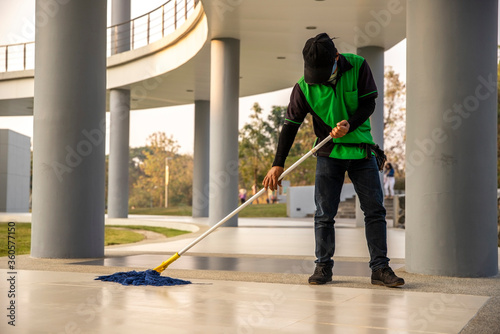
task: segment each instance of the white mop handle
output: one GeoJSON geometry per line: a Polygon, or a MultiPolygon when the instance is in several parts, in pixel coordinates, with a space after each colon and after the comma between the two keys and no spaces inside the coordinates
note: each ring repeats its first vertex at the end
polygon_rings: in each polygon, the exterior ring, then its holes
{"type": "Polygon", "coordinates": [[[332,140],[332,136],[328,136],[322,141],[303,156],[286,170],[283,172],[279,178],[279,182],[280,181],[287,175],[292,171],[305,160],[313,154],[329,141],[332,140]]]}
{"type": "Polygon", "coordinates": [[[237,208],[216,224],[213,226],[208,230],[201,235],[195,240],[180,251],[178,252],[179,256],[183,255],[188,250],[202,240],[221,225],[228,221],[232,217],[239,212],[244,208],[249,205],[256,199],[262,195],[266,190],[267,189],[263,188],[244,203],[237,208]]]}
{"type": "MultiPolygon", "coordinates": [[[[177,253],[180,256],[206,237],[216,229],[253,202],[256,199],[262,195],[266,191],[265,187],[258,192],[233,211],[220,221],[209,229],[188,245],[177,253]]],[[[299,165],[306,159],[317,151],[321,147],[333,138],[329,136],[322,141],[307,153],[281,174],[279,180],[282,180],[284,176],[288,174],[299,165]]]]}

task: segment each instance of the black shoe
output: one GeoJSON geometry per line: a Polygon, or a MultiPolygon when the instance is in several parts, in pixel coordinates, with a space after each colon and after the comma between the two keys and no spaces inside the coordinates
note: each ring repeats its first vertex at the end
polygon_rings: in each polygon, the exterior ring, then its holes
{"type": "Polygon", "coordinates": [[[404,279],[396,276],[392,269],[388,266],[383,268],[382,268],[372,272],[371,279],[371,283],[375,285],[380,285],[388,287],[393,287],[400,286],[405,284],[404,279]]]}
{"type": "Polygon", "coordinates": [[[310,276],[308,280],[309,284],[316,284],[314,285],[324,284],[332,281],[332,277],[333,273],[332,272],[333,264],[317,263],[316,266],[314,273],[310,276]]]}

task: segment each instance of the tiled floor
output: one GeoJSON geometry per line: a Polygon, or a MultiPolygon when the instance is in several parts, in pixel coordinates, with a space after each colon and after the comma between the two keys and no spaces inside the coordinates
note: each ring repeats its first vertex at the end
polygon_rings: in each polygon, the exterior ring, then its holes
{"type": "MultiPolygon", "coordinates": [[[[113,283],[97,281],[90,265],[85,273],[53,271],[33,271],[28,267],[18,269],[16,287],[16,328],[7,325],[8,289],[7,270],[0,268],[0,310],[0,333],[121,333],[166,333],[170,334],[197,333],[245,333],[337,333],[346,334],[459,333],[490,297],[459,294],[421,292],[415,284],[412,289],[371,288],[367,263],[368,254],[363,228],[354,228],[352,222],[346,221],[338,223],[336,256],[341,258],[334,267],[335,275],[366,277],[366,288],[340,286],[339,280],[325,286],[309,286],[300,279],[289,284],[248,282],[247,276],[287,273],[310,274],[313,264],[313,232],[310,220],[257,219],[240,219],[240,228],[220,228],[198,244],[171,265],[169,269],[184,269],[196,273],[213,270],[212,280],[191,278],[191,285],[165,287],[123,286],[113,283]],[[232,280],[238,271],[238,281],[232,280]]],[[[107,257],[87,264],[153,268],[195,239],[188,237],[183,239],[106,248],[107,257]]],[[[404,230],[388,229],[389,258],[398,259],[391,264],[396,269],[404,262],[404,230]]],[[[204,222],[187,217],[134,217],[126,223],[167,226],[173,222],[200,224],[204,222]]],[[[29,220],[23,216],[16,219],[29,220]]]]}
{"type": "MultiPolygon", "coordinates": [[[[314,262],[311,260],[287,259],[246,257],[241,258],[233,257],[221,257],[197,256],[183,255],[180,259],[169,265],[169,269],[210,270],[279,273],[305,274],[314,272],[314,262]]],[[[75,262],[75,264],[141,268],[154,268],[166,260],[170,256],[146,254],[142,255],[123,256],[80,262],[75,262]]],[[[334,271],[336,276],[359,276],[370,277],[371,271],[367,263],[363,262],[343,261],[336,261],[334,271]]],[[[403,264],[392,264],[391,267],[397,269],[403,266],[403,264]]]]}
{"type": "MultiPolygon", "coordinates": [[[[22,270],[18,272],[17,320],[15,329],[7,325],[5,318],[0,323],[0,333],[170,333],[340,333],[344,334],[355,333],[458,333],[488,298],[473,296],[411,292],[400,289],[364,289],[336,287],[332,285],[321,286],[200,280],[190,285],[163,287],[148,287],[122,286],[118,284],[93,280],[95,275],[88,273],[49,272],[22,270]]],[[[1,279],[1,294],[5,295],[7,284],[6,279],[1,279]]],[[[8,276],[6,270],[0,270],[2,277],[8,276]]],[[[6,310],[5,297],[0,309],[6,310]]]]}

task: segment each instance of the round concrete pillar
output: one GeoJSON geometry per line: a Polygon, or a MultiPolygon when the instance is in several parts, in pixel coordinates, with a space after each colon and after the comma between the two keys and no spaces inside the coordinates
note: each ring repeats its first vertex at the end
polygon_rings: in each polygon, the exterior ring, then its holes
{"type": "MultiPolygon", "coordinates": [[[[129,184],[129,151],[130,107],[130,91],[123,89],[114,89],[110,91],[109,99],[110,113],[110,140],[108,174],[108,195],[107,210],[109,218],[128,218],[129,184]]],[[[130,50],[130,23],[120,24],[130,21],[131,11],[131,7],[130,0],[112,0],[111,24],[115,26],[111,34],[111,53],[114,54],[130,50]]]]}
{"type": "Polygon", "coordinates": [[[102,257],[104,253],[104,188],[105,166],[106,50],[106,1],[96,0],[77,0],[58,2],[47,0],[36,0],[36,19],[51,16],[41,24],[37,21],[35,63],[34,132],[32,231],[31,256],[44,258],[87,258],[102,257]]]}
{"type": "Polygon", "coordinates": [[[385,52],[384,48],[375,46],[368,46],[366,47],[358,48],[357,53],[365,59],[370,67],[377,87],[378,93],[375,110],[370,118],[371,132],[374,140],[383,150],[384,138],[384,52],[385,52]]]}
{"type": "Polygon", "coordinates": [[[111,33],[111,54],[115,54],[123,52],[130,50],[130,23],[128,22],[131,18],[131,0],[112,0],[111,7],[111,25],[114,26],[113,30],[111,33]]]}
{"type": "MultiPolygon", "coordinates": [[[[384,48],[376,46],[368,46],[357,49],[357,54],[365,58],[370,68],[377,87],[378,95],[376,99],[376,105],[373,113],[370,118],[371,133],[374,141],[377,144],[383,149],[384,147],[384,52],[385,52],[384,48]]],[[[356,222],[357,226],[364,226],[364,215],[359,205],[359,199],[356,203],[356,222]]],[[[380,172],[380,181],[383,186],[383,174],[380,172]]]]}
{"type": "MultiPolygon", "coordinates": [[[[210,147],[209,224],[214,225],[237,207],[238,203],[238,119],[239,79],[239,60],[240,44],[239,40],[228,38],[211,40],[211,70],[210,103],[210,147]]],[[[227,222],[224,226],[237,226],[237,215],[227,222]]]]}
{"type": "Polygon", "coordinates": [[[425,274],[464,277],[480,277],[496,275],[498,271],[497,222],[497,42],[498,4],[496,0],[484,0],[480,5],[475,1],[433,0],[408,1],[407,8],[407,72],[406,207],[406,269],[410,272],[425,274]]]}
{"type": "Polygon", "coordinates": [[[208,101],[197,100],[195,103],[195,122],[194,145],[193,190],[192,217],[209,217],[209,161],[210,139],[210,102],[208,101]]]}
{"type": "Polygon", "coordinates": [[[128,218],[129,183],[129,134],[130,112],[130,91],[126,90],[112,89],[110,93],[110,144],[108,172],[108,218],[128,218]]]}

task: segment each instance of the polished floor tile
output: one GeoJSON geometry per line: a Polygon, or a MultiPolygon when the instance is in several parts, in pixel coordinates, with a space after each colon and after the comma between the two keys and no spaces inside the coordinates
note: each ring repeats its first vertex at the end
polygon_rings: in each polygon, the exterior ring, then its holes
{"type": "MultiPolygon", "coordinates": [[[[5,318],[0,323],[0,333],[146,333],[150,332],[167,333],[352,333],[458,333],[488,299],[488,297],[412,292],[401,289],[369,289],[283,284],[199,280],[190,285],[163,287],[148,287],[122,286],[118,284],[93,280],[96,275],[88,273],[49,272],[20,270],[18,275],[16,303],[17,308],[15,329],[7,325],[5,318]]],[[[5,297],[8,286],[6,280],[2,278],[0,285],[0,294],[5,297]]],[[[2,298],[1,309],[6,309],[7,298],[2,298]]],[[[2,277],[7,277],[7,270],[0,270],[2,277]]]]}
{"type": "MultiPolygon", "coordinates": [[[[221,227],[190,249],[189,252],[205,253],[271,255],[281,255],[314,256],[314,234],[312,228],[282,228],[248,227],[229,228],[221,227]]],[[[363,228],[336,228],[336,256],[345,257],[369,257],[365,236],[365,232],[363,228]]],[[[146,244],[128,245],[121,247],[113,247],[105,249],[109,255],[119,251],[142,252],[177,252],[192,242],[196,238],[185,238],[185,239],[146,244]]],[[[388,229],[388,257],[401,259],[405,258],[404,249],[405,231],[398,229],[388,229]]]]}
{"type": "MultiPolygon", "coordinates": [[[[238,271],[243,272],[291,273],[294,274],[308,274],[313,272],[315,265],[313,261],[309,259],[305,260],[280,258],[232,257],[224,257],[196,256],[184,255],[170,265],[168,269],[207,270],[238,271]]],[[[143,268],[154,268],[166,260],[170,256],[146,254],[148,255],[120,256],[81,262],[76,262],[73,264],[143,268]]],[[[372,274],[367,262],[335,261],[334,274],[340,276],[357,276],[368,277],[372,274]]],[[[393,269],[403,268],[403,264],[390,264],[393,269]]]]}

